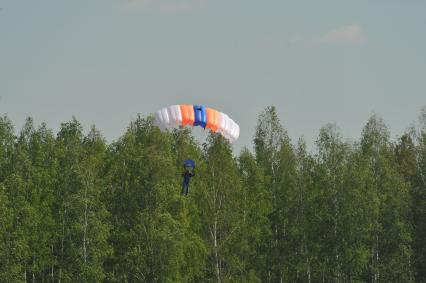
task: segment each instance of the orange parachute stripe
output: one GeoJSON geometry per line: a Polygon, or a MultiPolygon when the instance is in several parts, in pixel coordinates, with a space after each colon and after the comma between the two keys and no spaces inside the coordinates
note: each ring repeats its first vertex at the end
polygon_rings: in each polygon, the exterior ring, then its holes
{"type": "Polygon", "coordinates": [[[215,132],[217,132],[220,125],[219,124],[219,113],[218,111],[211,108],[206,108],[207,121],[206,128],[208,128],[215,132]]]}
{"type": "Polygon", "coordinates": [[[192,105],[180,105],[180,107],[182,118],[182,126],[189,125],[193,126],[195,119],[194,110],[192,105]]]}

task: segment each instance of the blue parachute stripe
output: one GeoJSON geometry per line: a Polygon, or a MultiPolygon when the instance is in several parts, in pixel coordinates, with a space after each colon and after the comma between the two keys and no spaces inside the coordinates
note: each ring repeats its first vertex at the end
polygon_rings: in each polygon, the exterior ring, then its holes
{"type": "Polygon", "coordinates": [[[206,127],[207,121],[206,109],[205,106],[199,105],[195,105],[193,106],[194,110],[194,118],[195,116],[194,126],[200,126],[204,128],[206,127]]]}

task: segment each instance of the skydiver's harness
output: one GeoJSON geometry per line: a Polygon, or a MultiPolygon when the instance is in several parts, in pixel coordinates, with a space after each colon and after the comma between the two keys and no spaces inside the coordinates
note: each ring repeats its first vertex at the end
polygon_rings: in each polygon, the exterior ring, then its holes
{"type": "Polygon", "coordinates": [[[193,170],[193,172],[189,172],[189,170],[187,170],[181,175],[184,177],[184,181],[185,183],[189,183],[190,179],[190,178],[195,176],[195,170],[193,170]]]}
{"type": "Polygon", "coordinates": [[[183,181],[182,188],[182,194],[184,195],[188,194],[190,178],[195,176],[195,162],[192,160],[186,160],[184,163],[184,172],[182,175],[184,179],[183,181]],[[192,172],[189,171],[189,168],[192,168],[192,172]]]}

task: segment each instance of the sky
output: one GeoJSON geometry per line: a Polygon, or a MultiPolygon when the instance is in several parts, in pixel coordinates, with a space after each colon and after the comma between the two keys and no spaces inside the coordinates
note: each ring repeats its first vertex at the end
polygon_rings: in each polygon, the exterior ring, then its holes
{"type": "MultiPolygon", "coordinates": [[[[29,115],[38,124],[44,122],[56,132],[62,123],[71,120],[73,115],[83,124],[86,132],[93,123],[109,142],[117,140],[139,113],[146,116],[167,105],[180,104],[203,104],[226,113],[241,126],[241,134],[233,149],[237,151],[246,146],[251,149],[258,116],[266,106],[275,105],[281,121],[293,141],[303,136],[312,148],[320,128],[328,123],[336,123],[345,139],[357,140],[367,120],[374,113],[384,119],[394,138],[404,132],[417,118],[426,101],[426,0],[299,0],[295,1],[277,0],[259,1],[243,0],[96,0],[48,1],[0,0],[0,115],[8,115],[18,132],[29,115]]],[[[195,133],[200,140],[204,137],[201,130],[195,133]]]]}

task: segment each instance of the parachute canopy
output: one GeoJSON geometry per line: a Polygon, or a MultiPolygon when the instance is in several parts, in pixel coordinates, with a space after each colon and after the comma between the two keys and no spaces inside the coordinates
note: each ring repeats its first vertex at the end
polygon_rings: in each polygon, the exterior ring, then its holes
{"type": "Polygon", "coordinates": [[[236,141],[239,137],[240,129],[238,125],[227,115],[214,109],[199,105],[173,105],[171,106],[165,107],[155,112],[155,123],[160,129],[164,129],[187,125],[192,126],[199,126],[203,128],[207,128],[222,135],[230,141],[231,143],[236,141]]]}
{"type": "Polygon", "coordinates": [[[184,162],[184,167],[188,167],[195,168],[195,161],[190,159],[186,160],[184,162]]]}

